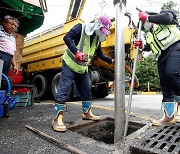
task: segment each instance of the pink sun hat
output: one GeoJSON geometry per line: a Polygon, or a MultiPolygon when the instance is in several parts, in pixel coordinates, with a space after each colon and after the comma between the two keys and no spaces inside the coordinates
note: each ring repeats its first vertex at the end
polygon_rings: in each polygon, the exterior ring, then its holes
{"type": "Polygon", "coordinates": [[[100,29],[104,34],[109,35],[110,33],[110,28],[112,24],[110,19],[106,16],[101,16],[101,18],[100,16],[98,20],[102,23],[103,27],[100,28],[100,29]]]}

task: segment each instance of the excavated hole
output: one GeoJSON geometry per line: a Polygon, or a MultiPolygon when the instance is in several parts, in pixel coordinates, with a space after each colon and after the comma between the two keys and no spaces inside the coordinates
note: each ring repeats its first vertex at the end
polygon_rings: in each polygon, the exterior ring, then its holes
{"type": "MultiPolygon", "coordinates": [[[[114,123],[114,119],[109,118],[95,123],[83,126],[73,127],[70,128],[70,130],[71,130],[85,136],[93,139],[99,141],[103,142],[107,144],[114,144],[114,130],[115,128],[114,123]]],[[[128,135],[138,130],[144,126],[143,124],[133,122],[129,122],[129,125],[127,135],[128,135]]]]}

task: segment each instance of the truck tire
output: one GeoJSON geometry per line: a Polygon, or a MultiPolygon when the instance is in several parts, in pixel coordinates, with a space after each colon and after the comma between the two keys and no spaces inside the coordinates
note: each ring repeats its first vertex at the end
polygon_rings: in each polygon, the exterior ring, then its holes
{"type": "Polygon", "coordinates": [[[46,93],[47,95],[48,87],[48,82],[47,78],[42,75],[38,74],[40,75],[37,75],[33,78],[32,83],[34,86],[34,99],[45,99],[46,93]]]}
{"type": "MultiPolygon", "coordinates": [[[[55,98],[57,91],[58,84],[61,74],[61,72],[60,72],[56,74],[53,79],[51,85],[51,89],[53,97],[55,98]]],[[[68,100],[67,101],[73,100],[74,96],[74,86],[72,85],[68,100]]]]}
{"type": "Polygon", "coordinates": [[[92,97],[95,99],[98,99],[103,98],[109,95],[110,91],[109,88],[104,85],[100,85],[96,87],[92,87],[91,90],[92,97]]]}
{"type": "Polygon", "coordinates": [[[57,91],[58,84],[61,74],[62,73],[57,73],[54,77],[51,84],[51,89],[53,97],[55,98],[57,91]]]}

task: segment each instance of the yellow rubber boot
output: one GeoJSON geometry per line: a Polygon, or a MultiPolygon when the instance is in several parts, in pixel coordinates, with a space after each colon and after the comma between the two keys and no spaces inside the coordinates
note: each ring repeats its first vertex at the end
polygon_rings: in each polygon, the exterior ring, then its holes
{"type": "Polygon", "coordinates": [[[177,107],[176,120],[177,123],[180,123],[180,96],[175,96],[175,100],[177,103],[177,107]]]}
{"type": "Polygon", "coordinates": [[[177,111],[176,118],[176,122],[180,123],[180,100],[177,105],[177,111]]]}
{"type": "Polygon", "coordinates": [[[161,119],[157,120],[153,120],[152,123],[154,126],[159,126],[165,124],[175,124],[176,122],[174,113],[175,113],[174,109],[175,103],[173,102],[164,102],[163,105],[164,109],[163,110],[163,115],[161,119]]]}
{"type": "Polygon", "coordinates": [[[85,101],[87,102],[83,101],[82,104],[83,111],[82,115],[82,119],[85,120],[91,120],[96,121],[100,119],[100,117],[98,116],[96,116],[92,113],[91,104],[93,104],[89,101],[85,101]]]}
{"type": "Polygon", "coordinates": [[[65,132],[67,130],[66,127],[63,122],[63,116],[64,108],[64,104],[55,104],[55,110],[54,111],[55,117],[52,122],[52,126],[53,130],[60,132],[65,132]]]}

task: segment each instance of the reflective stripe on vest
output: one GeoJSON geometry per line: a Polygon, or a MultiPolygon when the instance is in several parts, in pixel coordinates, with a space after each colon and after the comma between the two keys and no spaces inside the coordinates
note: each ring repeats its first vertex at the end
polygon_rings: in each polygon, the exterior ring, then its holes
{"type": "Polygon", "coordinates": [[[165,50],[170,46],[176,42],[180,40],[180,30],[175,26],[177,25],[160,25],[154,24],[153,26],[152,33],[150,32],[147,33],[146,38],[147,42],[150,46],[155,56],[158,57],[160,55],[161,51],[161,50],[165,50]]]}
{"type": "Polygon", "coordinates": [[[152,51],[155,57],[158,58],[159,57],[161,53],[161,49],[159,48],[154,40],[153,34],[150,32],[149,31],[146,35],[146,40],[148,44],[149,44],[152,51]]]}
{"type": "Polygon", "coordinates": [[[69,68],[73,70],[74,72],[82,74],[87,71],[88,71],[88,65],[91,61],[95,51],[98,46],[99,43],[97,35],[95,36],[91,45],[90,47],[90,36],[85,34],[84,30],[84,26],[82,26],[82,28],[81,37],[79,42],[77,46],[77,49],[81,49],[80,48],[82,41],[82,39],[84,39],[83,43],[84,43],[83,47],[83,51],[80,52],[82,52],[88,56],[88,62],[84,63],[77,61],[74,54],[73,54],[68,48],[65,52],[63,56],[64,61],[65,61],[69,68]],[[85,36],[85,37],[83,36],[84,34],[85,36]]]}

